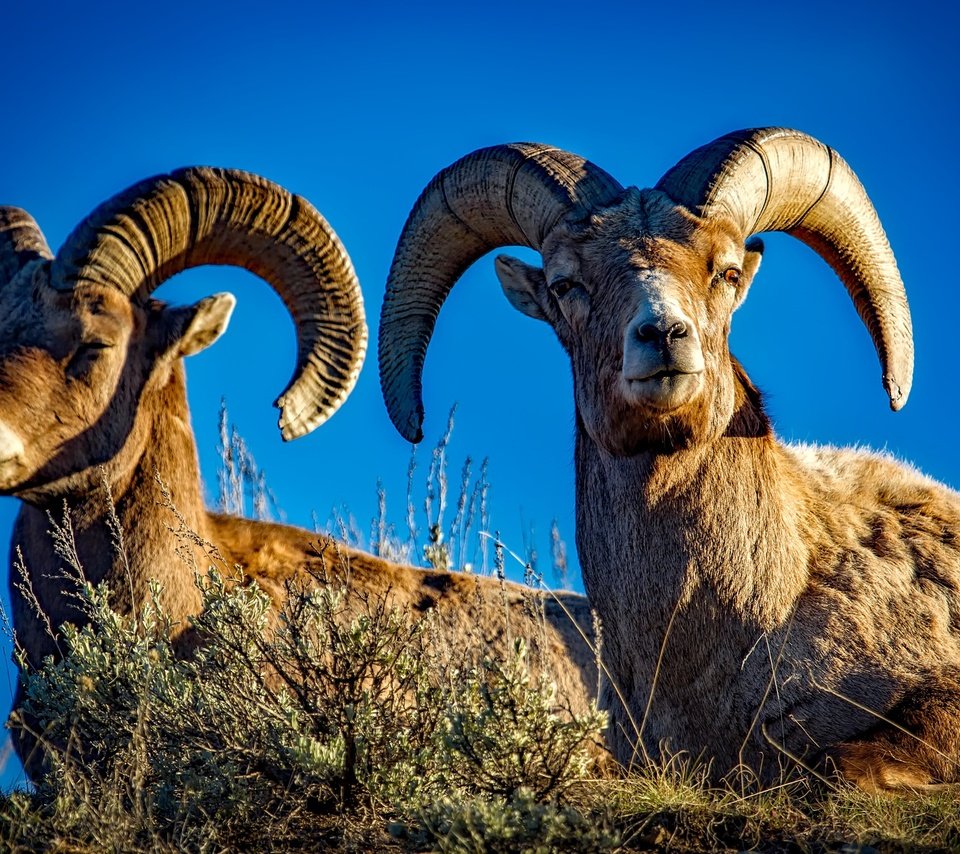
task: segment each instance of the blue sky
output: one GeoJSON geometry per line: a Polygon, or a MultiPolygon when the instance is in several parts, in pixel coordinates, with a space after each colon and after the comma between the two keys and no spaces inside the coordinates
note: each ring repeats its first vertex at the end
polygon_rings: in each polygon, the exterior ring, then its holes
{"type": "MultiPolygon", "coordinates": [[[[352,397],[330,422],[303,440],[281,443],[271,402],[288,380],[294,360],[293,328],[273,291],[243,271],[202,267],[167,283],[159,295],[183,303],[223,289],[235,292],[239,303],[225,338],[187,363],[190,400],[205,481],[216,489],[217,407],[222,396],[290,521],[307,526],[345,504],[365,530],[376,510],[376,481],[383,479],[390,518],[402,526],[409,447],[392,428],[381,401],[374,356],[380,300],[397,236],[417,195],[437,170],[477,147],[517,140],[549,142],[587,156],[626,185],[650,186],[686,152],[732,129],[766,125],[796,126],[835,147],[855,169],[875,203],[899,262],[913,311],[918,373],[905,411],[894,415],[887,406],[872,345],[838,279],[813,252],[785,235],[770,235],[762,271],[734,322],[733,349],[766,395],[779,435],[788,440],[883,447],[957,487],[958,300],[954,271],[958,81],[953,55],[959,13],[943,4],[729,3],[365,4],[222,3],[8,3],[0,16],[0,53],[6,114],[0,132],[0,202],[29,209],[56,250],[76,223],[105,198],[144,177],[192,163],[236,167],[262,174],[311,200],[334,226],[351,255],[364,289],[372,352],[352,397]]],[[[572,400],[568,364],[550,330],[509,308],[486,257],[466,273],[443,309],[425,369],[426,438],[418,456],[420,481],[453,402],[459,405],[450,453],[455,482],[463,457],[490,458],[492,527],[518,552],[532,526],[540,555],[549,553],[549,527],[554,517],[573,552],[572,400]]],[[[7,541],[18,502],[0,498],[0,539],[7,541]]],[[[11,665],[0,680],[0,708],[8,704],[15,673],[11,665]]]]}

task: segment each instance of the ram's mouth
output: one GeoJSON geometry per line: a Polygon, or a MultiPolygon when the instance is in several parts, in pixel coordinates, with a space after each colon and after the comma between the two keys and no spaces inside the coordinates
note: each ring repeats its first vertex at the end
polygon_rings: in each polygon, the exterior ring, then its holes
{"type": "Polygon", "coordinates": [[[672,410],[687,403],[696,393],[701,385],[703,371],[686,371],[676,368],[665,368],[643,377],[623,377],[627,397],[637,404],[644,405],[659,410],[672,410]]]}
{"type": "Polygon", "coordinates": [[[690,373],[688,372],[677,369],[664,369],[653,374],[647,377],[641,378],[637,380],[631,380],[631,382],[642,382],[673,377],[690,373]]]}
{"type": "Polygon", "coordinates": [[[640,377],[631,377],[625,376],[624,378],[631,387],[654,383],[679,377],[695,377],[701,374],[703,370],[682,370],[678,368],[664,368],[646,376],[640,377]]]}

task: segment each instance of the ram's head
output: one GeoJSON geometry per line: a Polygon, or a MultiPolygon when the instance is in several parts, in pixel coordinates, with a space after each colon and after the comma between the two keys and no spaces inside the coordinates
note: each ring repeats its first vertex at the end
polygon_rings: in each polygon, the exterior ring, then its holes
{"type": "Polygon", "coordinates": [[[502,255],[495,266],[506,295],[518,310],[551,324],[572,361],[578,415],[591,439],[615,455],[682,446],[733,430],[748,430],[752,388],[727,346],[731,315],[743,300],[761,259],[762,243],[752,234],[784,230],[814,247],[838,272],[871,334],[882,363],[884,384],[895,410],[907,400],[912,373],[912,341],[908,306],[896,265],[873,207],[852,171],[834,151],[806,135],[783,129],[760,129],[729,134],[686,156],[652,190],[623,189],[612,177],[580,157],[541,145],[515,144],[479,150],[447,168],[432,181],[414,207],[398,245],[383,307],[380,344],[381,377],[388,409],[399,430],[410,440],[419,438],[422,419],[421,376],[424,356],[440,306],[460,274],[482,254],[502,245],[526,245],[542,253],[542,269],[502,255]]]}
{"type": "Polygon", "coordinates": [[[36,500],[87,487],[97,464],[123,465],[124,457],[138,453],[136,420],[151,417],[140,406],[146,395],[162,394],[181,358],[212,344],[226,327],[235,302],[231,294],[216,294],[188,307],[171,307],[149,297],[160,284],[183,269],[208,263],[243,266],[267,280],[287,304],[298,331],[298,361],[291,384],[280,398],[282,436],[288,439],[308,433],[335,411],[352,389],[365,353],[366,333],[360,290],[345,250],[320,214],[304,200],[257,176],[230,170],[191,168],[143,181],[104,203],[77,227],[54,258],[33,218],[19,208],[0,207],[0,492],[36,500]]]}

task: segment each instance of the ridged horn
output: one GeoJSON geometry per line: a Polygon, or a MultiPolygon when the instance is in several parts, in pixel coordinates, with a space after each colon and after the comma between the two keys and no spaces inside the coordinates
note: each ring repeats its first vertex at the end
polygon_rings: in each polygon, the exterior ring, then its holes
{"type": "Polygon", "coordinates": [[[53,256],[41,231],[32,217],[25,211],[19,208],[10,206],[0,206],[0,288],[8,283],[30,262],[36,260],[50,260],[53,256]]]}
{"type": "Polygon", "coordinates": [[[115,287],[132,299],[144,299],[173,274],[204,264],[223,264],[244,267],[267,281],[282,299],[294,319],[299,354],[292,379],[275,404],[281,411],[279,423],[284,440],[300,437],[321,424],[344,402],[355,384],[365,354],[367,334],[360,287],[348,255],[330,225],[306,200],[259,176],[235,170],[192,166],[142,181],[103,203],[72,232],[51,266],[51,286],[64,290],[88,283],[115,287]]]}
{"type": "Polygon", "coordinates": [[[912,382],[913,362],[912,324],[905,291],[891,248],[875,210],[858,178],[836,151],[804,133],[784,128],[748,129],[728,134],[692,152],[665,174],[656,187],[678,202],[704,216],[726,213],[741,227],[744,236],[765,231],[784,231],[801,240],[823,257],[840,277],[871,336],[881,363],[883,384],[889,396],[892,409],[898,410],[906,403],[912,382]]]}
{"type": "Polygon", "coordinates": [[[426,350],[442,304],[461,274],[483,254],[502,246],[521,245],[539,250],[548,233],[567,215],[582,215],[616,197],[623,189],[611,176],[583,158],[559,149],[532,143],[515,143],[481,149],[462,158],[437,174],[419,197],[402,231],[389,275],[381,315],[379,342],[380,384],[391,420],[405,439],[415,442],[422,440],[422,372],[426,350]]]}

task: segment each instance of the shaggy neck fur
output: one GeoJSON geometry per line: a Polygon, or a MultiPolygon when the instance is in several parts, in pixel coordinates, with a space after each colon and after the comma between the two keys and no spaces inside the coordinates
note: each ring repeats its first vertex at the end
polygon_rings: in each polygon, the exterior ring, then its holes
{"type": "MultiPolygon", "coordinates": [[[[197,548],[172,533],[180,524],[171,506],[183,517],[186,528],[207,540],[207,514],[204,508],[196,447],[189,423],[183,368],[178,363],[164,387],[146,390],[137,411],[137,420],[121,452],[102,468],[105,484],[96,471],[94,483],[87,489],[21,506],[13,538],[13,548],[19,547],[37,599],[54,627],[65,621],[83,622],[82,615],[62,592],[74,582],[56,575],[72,576],[54,547],[49,517],[61,526],[66,502],[74,532],[77,553],[86,579],[95,584],[106,580],[114,592],[114,606],[129,613],[131,598],[141,606],[148,598],[148,579],[155,578],[163,589],[163,605],[178,621],[200,609],[199,593],[192,583],[183,583],[194,567],[203,568],[202,556],[197,548]],[[108,487],[124,539],[123,553],[119,552],[111,529],[108,487]]],[[[55,653],[55,644],[32,609],[15,595],[16,621],[19,640],[30,653],[30,663],[37,665],[45,655],[55,653]]]]}
{"type": "Polygon", "coordinates": [[[726,767],[735,764],[739,747],[751,724],[738,697],[756,692],[757,682],[769,677],[766,649],[754,649],[761,638],[782,635],[807,581],[811,519],[806,495],[792,463],[772,435],[758,395],[738,371],[735,414],[723,436],[667,453],[647,450],[630,457],[613,457],[591,440],[578,419],[576,453],[577,489],[577,539],[586,590],[604,622],[604,661],[635,718],[631,721],[611,693],[615,753],[622,759],[656,756],[662,748],[712,756],[726,767]],[[717,684],[730,686],[714,703],[702,701],[704,693],[717,684]],[[730,745],[728,756],[718,755],[717,744],[730,745]],[[641,729],[643,746],[636,746],[641,729]]]}

